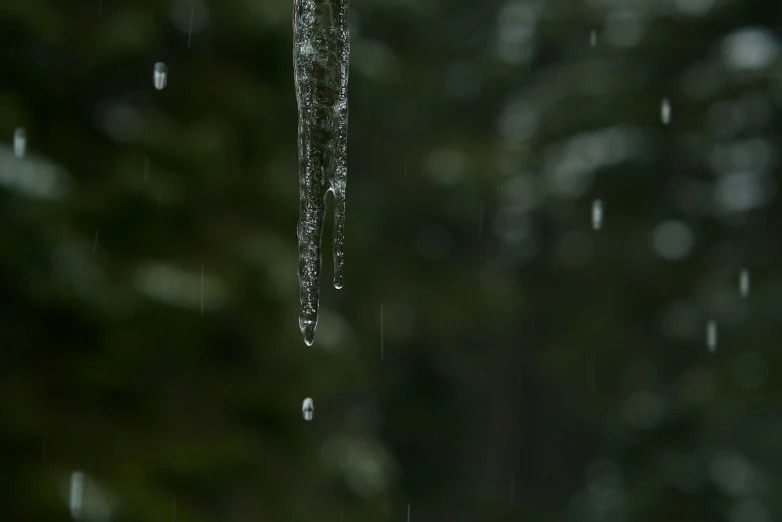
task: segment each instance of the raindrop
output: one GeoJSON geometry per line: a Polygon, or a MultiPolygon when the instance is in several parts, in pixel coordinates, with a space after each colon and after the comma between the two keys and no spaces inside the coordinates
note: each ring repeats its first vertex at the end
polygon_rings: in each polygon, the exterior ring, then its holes
{"type": "Polygon", "coordinates": [[[15,157],[20,159],[24,157],[26,149],[26,131],[22,128],[17,128],[14,132],[13,148],[15,157]]]}
{"type": "Polygon", "coordinates": [[[410,517],[411,515],[410,510],[411,512],[410,504],[408,504],[407,515],[407,522],[410,522],[410,517]]]}
{"type": "Polygon", "coordinates": [[[81,517],[83,504],[83,496],[84,474],[80,471],[74,471],[71,475],[70,494],[69,507],[71,514],[74,519],[77,519],[81,517]]]}
{"type": "Polygon", "coordinates": [[[718,329],[716,321],[710,319],[707,324],[706,333],[706,341],[709,352],[713,353],[716,351],[718,342],[718,329]]]}
{"type": "Polygon", "coordinates": [[[304,420],[309,421],[313,420],[314,412],[314,403],[312,399],[308,397],[308,398],[304,399],[302,406],[302,412],[304,420]]]}
{"type": "Polygon", "coordinates": [[[664,125],[668,125],[671,120],[671,107],[669,99],[667,97],[662,99],[660,108],[661,120],[664,125]]]}
{"type": "Polygon", "coordinates": [[[744,268],[740,270],[739,279],[739,292],[741,297],[745,299],[748,295],[750,290],[750,275],[748,269],[744,268]]]}
{"type": "Polygon", "coordinates": [[[596,30],[592,29],[590,33],[590,46],[594,48],[597,44],[597,35],[596,30]]]}
{"type": "Polygon", "coordinates": [[[592,210],[592,225],[594,230],[600,230],[602,225],[603,217],[603,205],[601,200],[597,199],[593,201],[592,210]]]}
{"type": "Polygon", "coordinates": [[[153,72],[153,81],[154,85],[157,90],[161,90],[165,88],[167,84],[167,66],[162,62],[158,62],[154,65],[153,72]]]}

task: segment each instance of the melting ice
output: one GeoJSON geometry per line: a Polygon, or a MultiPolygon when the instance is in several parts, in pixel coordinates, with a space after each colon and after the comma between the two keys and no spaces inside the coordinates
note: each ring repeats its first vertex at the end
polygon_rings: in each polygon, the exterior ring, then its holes
{"type": "Polygon", "coordinates": [[[318,318],[322,231],[326,210],[326,195],[332,191],[334,206],[334,287],[343,287],[345,199],[347,157],[346,153],[348,113],[347,97],[349,62],[348,0],[294,0],[293,24],[294,38],[293,56],[296,91],[299,113],[298,137],[299,159],[300,214],[298,225],[300,306],[299,325],[307,345],[312,345],[318,318]]]}

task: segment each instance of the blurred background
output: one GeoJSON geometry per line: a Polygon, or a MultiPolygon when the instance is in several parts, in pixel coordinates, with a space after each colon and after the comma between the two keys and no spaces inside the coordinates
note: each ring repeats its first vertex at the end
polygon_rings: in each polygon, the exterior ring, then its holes
{"type": "Polygon", "coordinates": [[[2,0],[0,11],[0,501],[3,521],[199,522],[290,521],[698,521],[769,522],[782,518],[782,405],[781,396],[782,214],[778,200],[782,91],[782,4],[766,0],[352,0],[345,288],[331,287],[331,220],[326,227],[320,319],[314,346],[306,347],[298,327],[297,240],[298,198],[297,113],[292,70],[291,1],[282,0],[2,0]],[[157,90],[152,75],[158,61],[168,70],[164,89],[157,90]],[[595,199],[603,203],[603,226],[594,231],[591,215],[595,199]],[[314,420],[303,420],[302,400],[314,399],[314,420]],[[744,297],[738,283],[742,268],[752,283],[744,297]]]}

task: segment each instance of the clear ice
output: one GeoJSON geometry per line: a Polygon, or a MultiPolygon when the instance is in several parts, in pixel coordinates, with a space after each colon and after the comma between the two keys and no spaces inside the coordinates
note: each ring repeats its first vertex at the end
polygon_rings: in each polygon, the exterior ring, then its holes
{"type": "Polygon", "coordinates": [[[298,137],[299,163],[300,213],[298,226],[300,306],[299,325],[307,345],[313,345],[318,316],[322,234],[328,191],[333,193],[334,219],[333,251],[334,263],[334,287],[340,289],[343,285],[345,202],[347,163],[346,155],[348,112],[347,94],[349,66],[349,40],[348,17],[349,0],[294,0],[293,23],[294,42],[293,51],[295,83],[299,114],[298,137]]]}

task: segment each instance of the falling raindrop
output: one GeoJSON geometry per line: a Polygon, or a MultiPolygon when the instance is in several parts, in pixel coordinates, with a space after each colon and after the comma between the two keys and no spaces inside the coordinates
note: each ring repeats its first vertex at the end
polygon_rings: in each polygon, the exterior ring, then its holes
{"type": "Polygon", "coordinates": [[[716,351],[718,342],[718,329],[716,321],[710,319],[707,324],[706,333],[706,341],[709,352],[713,353],[716,351]]]}
{"type": "Polygon", "coordinates": [[[410,522],[411,513],[411,509],[410,504],[408,504],[407,515],[407,522],[410,522]]]}
{"type": "Polygon", "coordinates": [[[153,81],[154,85],[157,90],[161,90],[165,88],[167,84],[167,66],[162,62],[158,62],[154,65],[153,72],[153,81]]]}
{"type": "Polygon", "coordinates": [[[80,471],[74,471],[71,475],[69,506],[70,511],[73,518],[77,519],[81,517],[83,504],[83,496],[84,474],[80,471]]]}
{"type": "Polygon", "coordinates": [[[201,279],[200,300],[200,311],[202,316],[203,316],[204,310],[204,266],[202,263],[201,268],[201,279]]]}
{"type": "Polygon", "coordinates": [[[600,230],[602,225],[603,217],[603,205],[601,200],[597,199],[593,201],[592,210],[592,225],[594,230],[600,230]]]}
{"type": "Polygon", "coordinates": [[[671,107],[669,99],[667,97],[662,99],[660,108],[661,120],[664,125],[668,125],[671,120],[671,107]]]}
{"type": "Polygon", "coordinates": [[[15,157],[20,159],[25,156],[26,146],[26,131],[22,128],[17,128],[14,132],[13,148],[15,157]]]}
{"type": "Polygon", "coordinates": [[[595,29],[592,29],[590,33],[590,46],[594,48],[597,44],[597,34],[595,29]]]}
{"type": "Polygon", "coordinates": [[[309,421],[313,420],[314,412],[314,403],[312,399],[308,397],[308,398],[304,399],[302,406],[302,412],[304,420],[309,421]]]}
{"type": "Polygon", "coordinates": [[[750,277],[749,270],[745,268],[742,268],[739,275],[739,291],[741,298],[747,298],[750,290],[750,277]]]}
{"type": "Polygon", "coordinates": [[[332,192],[334,204],[334,229],[333,251],[335,288],[342,288],[344,281],[344,245],[345,199],[347,166],[348,82],[350,48],[348,22],[349,0],[334,0],[327,2],[316,0],[294,0],[294,41],[293,57],[296,92],[299,111],[298,141],[299,149],[300,216],[298,225],[299,259],[300,312],[299,325],[307,345],[313,345],[318,316],[321,257],[321,243],[328,191],[332,192]]]}
{"type": "Polygon", "coordinates": [[[187,47],[190,48],[192,36],[194,12],[195,8],[194,6],[191,6],[190,20],[189,24],[188,35],[187,47]]]}

